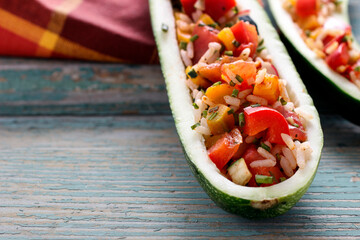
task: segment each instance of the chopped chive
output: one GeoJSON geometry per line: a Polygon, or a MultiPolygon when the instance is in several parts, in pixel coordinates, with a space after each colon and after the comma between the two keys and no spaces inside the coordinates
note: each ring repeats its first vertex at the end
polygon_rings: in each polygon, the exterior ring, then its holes
{"type": "Polygon", "coordinates": [[[233,12],[236,14],[238,14],[239,11],[236,5],[233,9],[233,12]]]}
{"type": "Polygon", "coordinates": [[[221,81],[219,81],[215,83],[211,86],[216,86],[221,85],[221,81]]]}
{"type": "Polygon", "coordinates": [[[360,66],[358,66],[354,68],[355,71],[360,72],[360,66]]]}
{"type": "Polygon", "coordinates": [[[283,98],[280,98],[280,102],[282,106],[283,104],[283,106],[287,104],[287,100],[286,102],[283,98]]]}
{"type": "Polygon", "coordinates": [[[237,96],[239,92],[239,90],[235,89],[234,89],[231,95],[233,97],[237,97],[237,96]]]}
{"type": "Polygon", "coordinates": [[[271,150],[269,146],[264,143],[261,142],[260,147],[261,147],[267,151],[270,152],[270,150],[271,150]]]}
{"type": "Polygon", "coordinates": [[[278,183],[278,181],[275,176],[270,170],[269,172],[271,176],[272,176],[275,183],[278,183]]]}
{"type": "Polygon", "coordinates": [[[208,113],[205,109],[202,113],[202,115],[205,119],[207,117],[207,113],[208,113]]]}
{"type": "Polygon", "coordinates": [[[258,45],[260,46],[264,43],[264,39],[262,38],[258,45]]]}
{"type": "Polygon", "coordinates": [[[286,180],[286,178],[284,177],[280,177],[280,182],[282,182],[286,180]]]}
{"type": "Polygon", "coordinates": [[[187,42],[181,41],[179,45],[180,49],[186,50],[187,46],[187,42]]]}
{"type": "Polygon", "coordinates": [[[297,123],[293,123],[292,125],[297,128],[299,128],[299,125],[297,123]]]}
{"type": "Polygon", "coordinates": [[[199,107],[194,101],[193,106],[195,109],[199,109],[199,107]]]}
{"type": "Polygon", "coordinates": [[[193,69],[191,69],[188,73],[188,75],[192,78],[196,78],[198,76],[195,70],[193,69]]]}
{"type": "Polygon", "coordinates": [[[277,152],[275,156],[278,161],[282,160],[281,159],[281,155],[278,153],[277,152]]]}
{"type": "Polygon", "coordinates": [[[234,113],[234,109],[229,109],[231,110],[227,111],[228,115],[233,114],[234,113]]]}
{"type": "Polygon", "coordinates": [[[200,37],[196,34],[190,38],[190,41],[193,42],[199,38],[200,37]]]}
{"type": "Polygon", "coordinates": [[[238,82],[241,83],[244,81],[242,77],[239,75],[237,73],[235,77],[238,82]]]}
{"type": "Polygon", "coordinates": [[[225,51],[224,54],[229,56],[233,56],[233,51],[225,51]]]}
{"type": "Polygon", "coordinates": [[[168,25],[167,25],[163,23],[162,22],[161,29],[163,32],[168,32],[169,28],[168,25]]]}
{"type": "Polygon", "coordinates": [[[232,42],[232,43],[235,47],[239,47],[240,45],[240,43],[236,40],[234,39],[232,42]]]}
{"type": "Polygon", "coordinates": [[[272,184],[274,182],[274,178],[273,176],[269,176],[256,174],[255,177],[255,179],[256,183],[261,184],[272,184]]]}
{"type": "Polygon", "coordinates": [[[200,123],[197,123],[191,126],[192,131],[193,130],[197,127],[200,126],[200,123]]]}
{"type": "Polygon", "coordinates": [[[341,0],[337,0],[333,3],[337,6],[339,5],[343,3],[342,2],[341,0]]]}
{"type": "Polygon", "coordinates": [[[259,53],[266,48],[265,46],[262,46],[258,47],[256,51],[259,53]]]}
{"type": "Polygon", "coordinates": [[[258,104],[249,105],[253,108],[262,106],[259,104],[258,104]]]}
{"type": "Polygon", "coordinates": [[[309,30],[305,30],[304,32],[307,37],[309,37],[311,33],[311,31],[309,30]]]}
{"type": "Polygon", "coordinates": [[[232,27],[233,25],[233,23],[229,22],[225,24],[225,27],[232,27]]]}
{"type": "Polygon", "coordinates": [[[240,113],[239,114],[239,126],[242,127],[245,125],[245,117],[243,112],[242,112],[240,113]]]}
{"type": "Polygon", "coordinates": [[[255,138],[252,143],[256,145],[258,145],[259,141],[259,139],[257,138],[255,138]]]}
{"type": "Polygon", "coordinates": [[[235,87],[235,83],[232,81],[230,81],[229,85],[233,87],[234,85],[235,87]]]}
{"type": "Polygon", "coordinates": [[[219,107],[220,106],[218,106],[211,108],[208,112],[210,113],[218,111],[219,107]]]}
{"type": "Polygon", "coordinates": [[[208,24],[209,27],[215,28],[219,25],[216,23],[211,23],[213,24],[208,24]]]}
{"type": "Polygon", "coordinates": [[[217,116],[218,112],[213,112],[210,116],[208,120],[212,120],[217,116]]]}
{"type": "Polygon", "coordinates": [[[203,23],[199,23],[198,26],[200,27],[202,27],[207,26],[203,23]]]}

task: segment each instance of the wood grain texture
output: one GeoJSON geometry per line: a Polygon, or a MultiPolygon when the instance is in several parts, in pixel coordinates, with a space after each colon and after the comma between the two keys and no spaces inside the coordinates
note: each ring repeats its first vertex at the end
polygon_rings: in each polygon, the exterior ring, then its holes
{"type": "Polygon", "coordinates": [[[284,215],[273,219],[253,221],[241,218],[224,212],[211,201],[193,177],[184,158],[174,127],[172,118],[168,116],[158,116],[136,117],[125,116],[121,117],[34,117],[0,118],[0,134],[2,143],[0,147],[0,237],[8,239],[34,238],[67,239],[71,238],[86,239],[106,238],[111,239],[121,238],[140,239],[148,238],[157,239],[188,239],[218,237],[253,239],[275,238],[284,239],[292,238],[351,239],[360,238],[360,147],[360,128],[335,116],[321,116],[325,135],[325,145],[318,173],[309,190],[295,207],[284,215]]]}

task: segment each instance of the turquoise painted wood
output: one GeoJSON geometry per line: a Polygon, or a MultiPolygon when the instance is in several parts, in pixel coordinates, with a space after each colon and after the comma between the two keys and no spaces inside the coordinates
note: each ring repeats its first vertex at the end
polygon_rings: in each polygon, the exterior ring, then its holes
{"type": "MultiPolygon", "coordinates": [[[[345,120],[321,98],[315,102],[319,109],[325,138],[324,150],[316,178],[306,194],[288,213],[272,219],[258,220],[249,220],[226,213],[215,205],[202,190],[187,165],[174,126],[168,105],[168,101],[159,66],[141,66],[76,62],[14,59],[0,58],[0,239],[207,239],[212,238],[245,239],[360,239],[360,127],[345,120]]],[[[360,30],[359,11],[360,1],[352,0],[350,11],[355,32],[359,40],[360,30]]]]}

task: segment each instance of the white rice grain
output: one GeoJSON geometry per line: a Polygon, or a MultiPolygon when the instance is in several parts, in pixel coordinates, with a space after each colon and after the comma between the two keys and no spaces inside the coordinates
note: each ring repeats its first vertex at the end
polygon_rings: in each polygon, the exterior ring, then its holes
{"type": "Polygon", "coordinates": [[[245,142],[249,144],[253,142],[256,138],[255,136],[248,136],[245,138],[245,142]]]}
{"type": "Polygon", "coordinates": [[[181,48],[180,54],[183,61],[186,67],[187,66],[191,66],[192,64],[192,62],[187,53],[188,52],[184,50],[182,49],[181,48]]]}
{"type": "Polygon", "coordinates": [[[203,126],[199,126],[194,129],[194,130],[200,134],[205,135],[209,135],[207,136],[211,135],[211,131],[207,128],[206,128],[203,126]]]}
{"type": "Polygon", "coordinates": [[[226,103],[226,104],[231,105],[237,107],[239,107],[241,102],[240,99],[227,95],[223,97],[225,98],[224,99],[226,103]]]}
{"type": "Polygon", "coordinates": [[[191,59],[194,57],[194,46],[192,41],[191,41],[187,44],[187,48],[186,49],[188,57],[191,59]]]}
{"type": "Polygon", "coordinates": [[[251,52],[250,48],[245,48],[241,53],[239,57],[243,59],[243,60],[247,60],[248,59],[251,52]]]}
{"type": "Polygon", "coordinates": [[[191,81],[192,80],[188,79],[186,80],[186,84],[193,92],[193,90],[198,88],[199,86],[191,81]]]}
{"type": "Polygon", "coordinates": [[[188,23],[184,21],[179,19],[180,20],[176,20],[176,25],[178,29],[182,32],[187,32],[191,31],[190,24],[188,24],[188,23]]]}
{"type": "Polygon", "coordinates": [[[287,159],[283,156],[281,156],[280,163],[280,165],[284,171],[284,172],[287,177],[291,177],[294,173],[292,168],[291,168],[289,163],[287,159]]]}
{"type": "Polygon", "coordinates": [[[271,154],[275,156],[278,154],[279,154],[283,151],[282,150],[283,145],[278,144],[274,146],[271,150],[271,154]]]}
{"type": "Polygon", "coordinates": [[[263,148],[262,147],[258,147],[257,150],[257,151],[262,157],[273,160],[275,163],[276,161],[275,155],[274,157],[270,152],[269,152],[263,148]]]}
{"type": "Polygon", "coordinates": [[[192,21],[189,17],[189,16],[183,13],[178,12],[177,15],[178,13],[177,17],[178,15],[179,19],[189,24],[193,23],[192,22],[192,21]]]}
{"type": "Polygon", "coordinates": [[[208,44],[208,48],[209,48],[200,59],[199,62],[203,63],[207,63],[208,64],[213,62],[219,57],[220,53],[221,46],[219,43],[215,42],[211,42],[208,44]]]}
{"type": "Polygon", "coordinates": [[[336,40],[335,42],[334,42],[329,46],[325,49],[325,52],[329,55],[332,53],[338,48],[339,44],[336,40]]]}
{"type": "Polygon", "coordinates": [[[281,133],[281,136],[283,140],[290,150],[291,150],[295,149],[295,145],[291,137],[290,136],[290,135],[283,133],[281,133]]]}
{"type": "Polygon", "coordinates": [[[290,165],[291,169],[295,169],[297,165],[297,163],[292,151],[288,148],[283,146],[281,150],[284,156],[288,161],[289,163],[289,167],[290,165]]]}
{"type": "Polygon", "coordinates": [[[276,162],[271,159],[266,159],[262,160],[257,160],[250,163],[250,167],[252,168],[261,167],[274,167],[276,164],[276,162]]]}
{"type": "Polygon", "coordinates": [[[256,76],[255,84],[261,84],[264,80],[265,76],[267,72],[267,69],[265,68],[260,70],[259,70],[256,76]]]}
{"type": "Polygon", "coordinates": [[[306,164],[305,154],[304,150],[300,148],[296,148],[296,158],[297,164],[301,170],[302,169],[305,168],[306,164]]]}
{"type": "Polygon", "coordinates": [[[193,22],[197,22],[200,18],[203,12],[201,10],[197,9],[196,10],[196,11],[192,13],[192,16],[193,22]]]}
{"type": "Polygon", "coordinates": [[[238,93],[238,98],[243,99],[245,99],[252,91],[252,89],[248,89],[244,90],[238,93]]]}
{"type": "Polygon", "coordinates": [[[290,100],[286,87],[286,81],[282,79],[279,79],[279,84],[280,94],[283,98],[285,101],[290,102],[290,100]]]}
{"type": "Polygon", "coordinates": [[[247,101],[254,103],[259,104],[263,106],[267,106],[268,105],[268,101],[264,98],[253,95],[248,95],[246,98],[247,101]]]}
{"type": "Polygon", "coordinates": [[[299,107],[298,107],[293,110],[300,116],[307,120],[309,120],[313,119],[313,115],[307,112],[301,108],[299,107]]]}
{"type": "Polygon", "coordinates": [[[197,0],[194,5],[195,8],[200,10],[203,11],[205,10],[205,1],[203,0],[197,0]]]}
{"type": "Polygon", "coordinates": [[[203,97],[202,95],[202,100],[203,102],[211,107],[215,105],[215,103],[214,103],[208,99],[208,97],[204,95],[203,97]]]}

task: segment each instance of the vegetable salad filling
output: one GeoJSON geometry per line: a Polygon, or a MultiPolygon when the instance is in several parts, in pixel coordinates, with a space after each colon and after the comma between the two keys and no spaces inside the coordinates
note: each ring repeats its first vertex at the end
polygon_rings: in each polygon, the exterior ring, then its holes
{"type": "MultiPolygon", "coordinates": [[[[251,187],[268,186],[281,182],[292,176],[300,168],[304,168],[312,150],[307,140],[305,120],[312,117],[296,108],[294,104],[289,97],[286,87],[286,80],[281,79],[267,52],[264,41],[258,34],[257,24],[249,17],[249,10],[238,8],[234,0],[181,0],[182,5],[181,10],[175,11],[176,31],[181,57],[186,68],[187,82],[193,101],[195,124],[190,128],[203,135],[209,157],[225,177],[237,184],[251,187]]],[[[162,31],[167,31],[166,25],[162,31]]]]}
{"type": "Polygon", "coordinates": [[[317,57],[324,59],[329,67],[355,84],[360,89],[360,52],[353,48],[353,37],[351,31],[351,26],[334,17],[334,13],[341,10],[342,1],[338,0],[283,0],[283,6],[291,16],[293,20],[297,25],[301,36],[310,49],[314,51],[317,57]]]}

